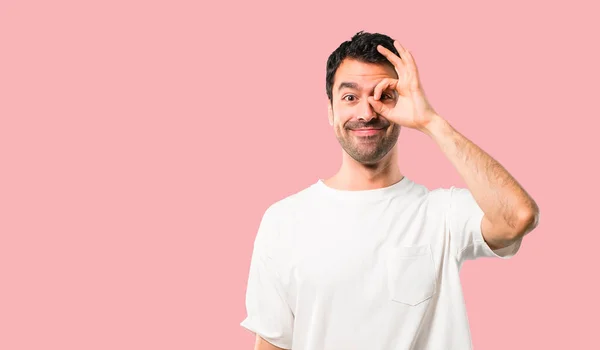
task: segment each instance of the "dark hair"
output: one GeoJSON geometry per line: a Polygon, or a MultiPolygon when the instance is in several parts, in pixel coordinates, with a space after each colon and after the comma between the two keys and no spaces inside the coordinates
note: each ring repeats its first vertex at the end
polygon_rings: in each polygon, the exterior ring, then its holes
{"type": "Polygon", "coordinates": [[[342,61],[347,58],[355,59],[367,63],[386,63],[391,64],[387,58],[377,51],[377,45],[382,45],[394,53],[399,56],[399,54],[393,44],[394,40],[390,37],[384,34],[376,33],[371,33],[360,31],[353,36],[350,41],[343,42],[329,57],[327,61],[326,72],[326,92],[329,100],[332,100],[332,90],[334,81],[334,77],[337,70],[342,61]]]}

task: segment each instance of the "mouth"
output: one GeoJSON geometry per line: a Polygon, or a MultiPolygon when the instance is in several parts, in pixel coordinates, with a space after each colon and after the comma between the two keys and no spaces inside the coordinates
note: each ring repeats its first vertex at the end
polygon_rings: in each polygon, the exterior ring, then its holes
{"type": "Polygon", "coordinates": [[[352,133],[358,136],[368,136],[375,135],[381,132],[383,132],[384,129],[372,128],[363,128],[359,129],[351,129],[352,133]]]}

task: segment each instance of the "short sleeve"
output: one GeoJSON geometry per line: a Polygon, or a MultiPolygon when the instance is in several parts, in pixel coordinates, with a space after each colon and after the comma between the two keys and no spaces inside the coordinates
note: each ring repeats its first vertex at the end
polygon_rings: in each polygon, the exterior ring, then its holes
{"type": "Polygon", "coordinates": [[[281,348],[288,349],[292,348],[293,323],[294,319],[293,313],[286,300],[286,293],[284,289],[274,266],[274,262],[269,252],[274,243],[277,236],[275,218],[270,207],[263,215],[255,241],[251,259],[245,300],[247,315],[240,325],[252,332],[257,334],[270,343],[281,348]]]}
{"type": "Polygon", "coordinates": [[[506,259],[513,257],[518,251],[521,245],[522,238],[510,245],[500,249],[492,250],[483,238],[481,226],[484,215],[484,213],[475,200],[471,192],[465,188],[461,188],[451,187],[449,191],[449,203],[447,219],[451,239],[457,259],[461,263],[466,260],[473,260],[484,257],[492,257],[506,259]]]}

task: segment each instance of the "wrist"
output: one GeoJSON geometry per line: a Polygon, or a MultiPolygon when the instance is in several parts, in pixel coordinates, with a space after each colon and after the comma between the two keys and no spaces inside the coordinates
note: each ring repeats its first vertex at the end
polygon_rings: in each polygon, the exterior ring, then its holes
{"type": "Polygon", "coordinates": [[[444,132],[449,126],[448,122],[438,115],[434,113],[429,122],[425,126],[421,128],[421,131],[427,135],[433,138],[444,133],[444,132]]]}

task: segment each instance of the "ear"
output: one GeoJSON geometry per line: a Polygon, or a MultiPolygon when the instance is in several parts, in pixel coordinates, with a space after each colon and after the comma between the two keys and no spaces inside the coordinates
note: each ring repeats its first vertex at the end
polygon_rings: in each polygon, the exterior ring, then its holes
{"type": "Polygon", "coordinates": [[[328,117],[329,123],[332,127],[333,125],[334,116],[333,115],[332,104],[330,100],[327,101],[328,109],[328,117]]]}

